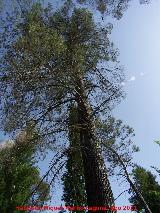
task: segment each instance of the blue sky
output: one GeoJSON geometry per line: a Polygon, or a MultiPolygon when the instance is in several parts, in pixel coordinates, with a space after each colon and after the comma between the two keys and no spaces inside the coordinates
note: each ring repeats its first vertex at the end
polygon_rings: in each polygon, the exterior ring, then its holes
{"type": "Polygon", "coordinates": [[[159,61],[160,53],[160,1],[154,1],[150,4],[141,6],[137,3],[132,4],[121,20],[115,23],[111,38],[120,51],[120,63],[125,66],[126,82],[124,86],[127,96],[125,100],[115,109],[114,114],[116,117],[120,118],[135,129],[136,136],[134,140],[136,144],[140,146],[141,150],[136,156],[135,162],[141,162],[141,165],[148,167],[152,165],[160,166],[160,162],[158,158],[160,152],[159,148],[153,141],[160,138],[160,125],[159,127],[160,119],[160,59],[159,61]]]}
{"type": "MultiPolygon", "coordinates": [[[[160,53],[160,1],[154,1],[148,5],[139,5],[138,1],[133,1],[133,2],[120,21],[115,21],[112,33],[111,38],[120,51],[120,57],[119,57],[121,64],[125,66],[126,81],[124,87],[128,97],[115,109],[113,114],[134,128],[136,136],[135,135],[134,141],[140,148],[141,151],[135,155],[134,162],[148,169],[153,165],[160,168],[160,148],[153,141],[160,138],[160,65],[160,59],[159,61],[160,53]]],[[[127,203],[125,195],[117,201],[119,206],[127,203]]],[[[115,193],[119,190],[115,189],[115,193]]]]}
{"type": "MultiPolygon", "coordinates": [[[[119,49],[120,51],[120,56],[119,58],[121,63],[125,68],[126,81],[124,84],[124,88],[127,94],[126,99],[113,111],[114,117],[122,119],[127,124],[134,128],[136,136],[134,138],[134,142],[139,146],[141,151],[135,155],[134,161],[148,169],[153,165],[160,168],[160,148],[154,142],[155,139],[160,139],[160,1],[156,0],[152,0],[152,3],[148,5],[139,5],[138,1],[134,0],[131,4],[130,8],[126,11],[122,19],[118,21],[114,21],[114,27],[110,38],[119,49]]],[[[56,193],[53,199],[52,205],[56,206],[61,204],[59,197],[60,197],[59,183],[57,187],[56,193]]],[[[126,205],[130,205],[128,201],[128,196],[124,194],[122,197],[117,200],[116,205],[121,206],[126,205]]],[[[113,191],[114,189],[115,198],[121,191],[125,190],[125,184],[119,190],[117,186],[112,180],[113,191]]],[[[41,164],[43,174],[47,170],[46,165],[47,161],[41,164]]],[[[107,17],[105,17],[105,21],[107,21],[107,17]]],[[[1,134],[1,138],[3,138],[3,134],[1,134]]]]}

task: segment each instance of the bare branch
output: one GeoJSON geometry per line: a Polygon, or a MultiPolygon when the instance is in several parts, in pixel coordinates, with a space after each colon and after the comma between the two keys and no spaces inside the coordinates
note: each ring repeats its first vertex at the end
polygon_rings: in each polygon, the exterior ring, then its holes
{"type": "Polygon", "coordinates": [[[40,121],[39,120],[43,119],[46,115],[54,109],[56,109],[56,108],[61,106],[62,104],[66,104],[67,103],[76,100],[74,98],[70,98],[64,101],[62,101],[58,103],[53,106],[49,106],[45,113],[38,118],[35,122],[36,124],[40,121]]]}
{"type": "MultiPolygon", "coordinates": [[[[32,197],[32,196],[36,191],[40,185],[41,185],[45,178],[49,175],[50,171],[52,171],[53,168],[62,157],[63,157],[65,152],[61,154],[59,158],[57,158],[55,162],[53,162],[53,163],[50,167],[48,171],[46,173],[42,178],[38,184],[27,197],[23,202],[22,204],[26,204],[24,203],[27,202],[30,197],[32,197]]],[[[60,154],[58,153],[53,157],[52,161],[55,157],[57,157],[58,154],[60,154]]]]}
{"type": "MultiPolygon", "coordinates": [[[[152,213],[148,205],[144,199],[142,195],[135,185],[132,181],[130,177],[126,167],[122,159],[118,153],[111,147],[108,147],[107,145],[107,149],[110,149],[115,155],[121,164],[124,170],[125,176],[130,185],[133,190],[137,195],[141,201],[144,205],[144,208],[148,211],[146,212],[152,213]]],[[[106,146],[104,142],[103,144],[105,146],[106,146]]]]}
{"type": "Polygon", "coordinates": [[[125,190],[118,195],[114,200],[115,201],[124,193],[129,191],[129,189],[125,190]]]}
{"type": "Polygon", "coordinates": [[[111,100],[111,98],[115,95],[113,92],[112,94],[109,98],[104,100],[100,105],[96,107],[91,115],[91,119],[96,113],[98,113],[102,106],[104,106],[107,102],[111,100]]]}

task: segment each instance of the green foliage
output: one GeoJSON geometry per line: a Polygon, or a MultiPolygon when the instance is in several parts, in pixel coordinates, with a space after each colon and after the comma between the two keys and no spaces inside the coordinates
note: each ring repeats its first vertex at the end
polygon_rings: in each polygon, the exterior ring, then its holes
{"type": "MultiPolygon", "coordinates": [[[[63,196],[62,198],[65,203],[66,206],[87,206],[86,194],[85,189],[84,177],[83,164],[81,149],[80,144],[80,137],[79,130],[76,124],[77,124],[78,120],[77,107],[76,107],[72,105],[70,109],[70,113],[69,120],[70,118],[69,125],[69,145],[67,158],[66,171],[63,176],[62,179],[64,187],[64,191],[63,196]]],[[[74,212],[78,212],[82,213],[86,211],[71,211],[74,212]]]]}
{"type": "Polygon", "coordinates": [[[160,146],[160,140],[157,140],[154,142],[160,146]]]}
{"type": "Polygon", "coordinates": [[[38,67],[49,61],[52,56],[52,54],[56,54],[57,55],[62,51],[64,47],[63,40],[57,33],[54,29],[48,28],[43,21],[43,11],[40,4],[35,4],[32,8],[32,9],[28,14],[27,12],[26,19],[24,25],[19,25],[22,29],[22,35],[16,43],[14,47],[19,54],[20,55],[21,53],[21,60],[23,57],[23,63],[27,64],[31,64],[33,59],[33,63],[36,63],[37,67],[38,67]],[[23,51],[22,49],[23,46],[23,51]]]}
{"type": "Polygon", "coordinates": [[[123,79],[123,72],[117,61],[117,50],[114,51],[113,44],[109,42],[108,36],[112,28],[111,25],[104,27],[99,26],[95,24],[91,13],[83,9],[75,9],[71,15],[65,11],[61,10],[57,12],[52,12],[51,8],[43,10],[39,4],[36,4],[29,13],[26,13],[21,23],[11,26],[15,29],[9,33],[4,31],[1,36],[10,40],[10,44],[3,42],[5,49],[2,59],[0,78],[0,86],[3,99],[2,106],[3,119],[1,123],[5,131],[10,132],[14,131],[18,128],[22,128],[25,124],[25,122],[31,119],[35,121],[39,126],[48,140],[52,141],[55,134],[51,134],[51,131],[59,133],[68,118],[67,108],[71,102],[76,101],[76,94],[80,78],[84,79],[85,92],[93,108],[99,105],[101,110],[107,111],[113,108],[114,104],[120,101],[124,95],[120,84],[123,79]],[[105,66],[96,66],[103,63],[105,66]],[[107,103],[104,99],[108,99],[107,103]],[[59,118],[57,121],[57,114],[59,118]]]}
{"type": "Polygon", "coordinates": [[[5,11],[8,11],[8,7],[10,13],[15,13],[13,14],[18,16],[17,17],[22,13],[25,13],[23,12],[31,9],[29,8],[31,8],[33,4],[43,2],[40,0],[0,0],[0,13],[5,14],[5,11]]]}
{"type": "MultiPolygon", "coordinates": [[[[133,0],[124,0],[126,1],[118,0],[75,0],[77,1],[69,0],[64,0],[65,3],[68,2],[73,6],[78,7],[78,3],[80,6],[80,7],[91,8],[95,11],[96,10],[100,12],[104,17],[105,14],[105,16],[109,15],[117,19],[123,18],[122,17],[124,13],[128,8],[130,6],[130,2],[133,0]]],[[[150,0],[139,0],[140,4],[145,4],[150,2],[150,0]]]]}
{"type": "Polygon", "coordinates": [[[115,119],[114,117],[108,117],[108,119],[102,121],[97,119],[96,123],[97,131],[97,136],[100,140],[104,155],[108,162],[109,166],[108,170],[110,175],[116,175],[118,171],[118,175],[119,175],[119,171],[122,171],[123,174],[123,170],[119,169],[119,166],[121,169],[121,164],[117,158],[110,149],[110,147],[116,151],[119,155],[125,164],[129,166],[134,166],[132,161],[133,159],[133,154],[139,151],[139,148],[133,143],[132,138],[135,134],[134,133],[134,129],[129,126],[124,124],[122,120],[115,119]]]}
{"type": "MultiPolygon", "coordinates": [[[[140,191],[142,195],[147,203],[152,212],[158,212],[160,208],[160,186],[156,180],[156,176],[155,176],[150,172],[139,166],[137,166],[133,171],[133,178],[137,187],[140,191]]],[[[144,207],[142,203],[139,200],[137,196],[138,195],[133,194],[130,198],[130,202],[138,207],[138,209],[143,209],[144,207]]]]}
{"type": "Polygon", "coordinates": [[[33,143],[33,138],[31,138],[31,132],[24,132],[18,136],[14,141],[8,141],[4,142],[0,149],[0,192],[1,190],[0,197],[0,211],[6,213],[12,212],[16,212],[16,206],[27,205],[41,205],[45,201],[50,200],[49,193],[49,186],[45,181],[40,185],[36,191],[34,201],[31,199],[30,194],[33,189],[40,181],[40,175],[38,169],[34,166],[35,162],[33,157],[35,152],[35,143],[33,143]]]}

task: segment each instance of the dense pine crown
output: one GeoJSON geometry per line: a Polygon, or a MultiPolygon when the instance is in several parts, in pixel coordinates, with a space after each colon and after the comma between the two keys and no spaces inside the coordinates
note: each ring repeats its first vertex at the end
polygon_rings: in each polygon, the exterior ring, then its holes
{"type": "Polygon", "coordinates": [[[110,25],[105,28],[95,26],[91,13],[84,9],[75,9],[70,16],[66,8],[55,13],[51,13],[50,8],[43,10],[39,4],[35,4],[30,13],[26,13],[25,17],[20,24],[16,25],[13,31],[15,34],[10,34],[13,42],[4,54],[1,76],[1,85],[3,97],[4,120],[3,124],[6,131],[13,131],[19,128],[23,128],[26,122],[31,121],[36,125],[43,137],[43,141],[49,143],[49,139],[53,143],[53,136],[59,135],[67,130],[69,113],[68,110],[71,103],[77,104],[80,118],[79,124],[82,129],[80,135],[83,157],[83,162],[85,169],[85,178],[87,182],[88,201],[90,205],[96,202],[100,205],[110,204],[113,203],[113,195],[106,175],[105,166],[99,152],[95,139],[91,139],[94,132],[92,121],[94,117],[100,111],[107,111],[112,108],[115,103],[120,100],[122,95],[121,84],[120,84],[123,79],[123,74],[116,60],[116,52],[113,48],[113,44],[109,42],[108,35],[110,31],[110,25]],[[97,198],[91,192],[93,188],[89,185],[90,179],[91,174],[93,184],[97,184],[93,190],[96,194],[97,198]],[[91,165],[96,169],[94,173],[90,174],[91,165]],[[115,61],[115,67],[112,66],[115,61]],[[104,192],[100,194],[101,189],[104,192]],[[88,155],[88,160],[85,156],[88,155]]]}
{"type": "MultiPolygon", "coordinates": [[[[52,14],[48,7],[44,12],[40,5],[35,5],[30,13],[26,15],[22,23],[15,26],[14,33],[10,35],[13,41],[10,47],[6,46],[7,50],[3,58],[3,64],[1,67],[1,93],[3,97],[2,106],[4,114],[4,120],[3,125],[8,132],[24,126],[25,122],[32,119],[42,127],[48,121],[48,128],[44,128],[46,133],[51,127],[53,131],[55,125],[61,129],[60,123],[57,120],[57,116],[59,116],[58,120],[66,121],[68,116],[67,107],[70,103],[75,101],[75,95],[77,91],[77,85],[79,78],[83,78],[86,94],[95,113],[112,108],[115,103],[121,99],[122,92],[120,83],[123,79],[123,74],[120,67],[116,62],[116,52],[113,48],[113,44],[108,41],[108,34],[110,31],[110,27],[103,28],[95,26],[91,14],[87,11],[83,9],[75,9],[71,17],[67,14],[63,10],[52,14]],[[115,61],[115,65],[110,63],[115,61]]],[[[4,31],[3,39],[8,38],[4,31]]]]}

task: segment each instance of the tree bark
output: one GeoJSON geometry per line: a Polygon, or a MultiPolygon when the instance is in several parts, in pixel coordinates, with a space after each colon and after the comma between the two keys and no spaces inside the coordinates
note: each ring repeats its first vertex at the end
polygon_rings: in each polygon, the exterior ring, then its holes
{"type": "MultiPolygon", "coordinates": [[[[85,95],[85,89],[83,85],[83,80],[79,78],[77,89],[76,87],[77,93],[77,97],[76,97],[78,108],[78,117],[80,129],[80,142],[81,148],[84,167],[85,184],[87,196],[87,200],[88,206],[103,207],[107,207],[114,206],[114,200],[113,195],[110,184],[108,179],[107,172],[104,161],[98,141],[95,135],[95,133],[94,122],[92,121],[90,116],[91,114],[90,106],[85,95]]],[[[107,213],[117,212],[114,210],[96,210],[96,212],[109,212],[107,213]]],[[[90,213],[93,210],[89,210],[90,213]]]]}

